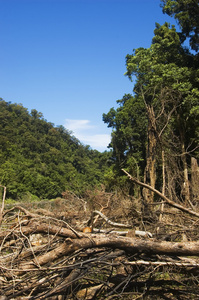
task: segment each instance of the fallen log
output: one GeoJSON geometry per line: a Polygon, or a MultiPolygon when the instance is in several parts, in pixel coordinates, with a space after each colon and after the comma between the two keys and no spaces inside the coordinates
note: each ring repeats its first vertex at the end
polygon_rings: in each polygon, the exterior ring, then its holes
{"type": "Polygon", "coordinates": [[[29,270],[36,267],[40,268],[46,264],[56,260],[64,256],[69,255],[80,249],[87,249],[107,247],[108,248],[125,250],[127,252],[131,254],[136,254],[145,253],[149,255],[158,254],[162,254],[178,256],[199,256],[199,242],[174,243],[170,242],[163,242],[147,240],[143,240],[132,238],[117,236],[108,235],[106,236],[92,234],[87,237],[80,239],[68,239],[54,249],[44,254],[39,256],[31,261],[18,266],[19,272],[29,270]]]}
{"type": "Polygon", "coordinates": [[[93,228],[93,232],[98,233],[103,233],[107,234],[110,233],[115,235],[116,234],[120,236],[131,236],[128,234],[132,232],[132,235],[137,236],[148,238],[152,238],[153,237],[151,233],[147,231],[133,230],[131,230],[127,231],[129,230],[118,231],[111,229],[105,229],[107,230],[101,229],[93,228]]]}

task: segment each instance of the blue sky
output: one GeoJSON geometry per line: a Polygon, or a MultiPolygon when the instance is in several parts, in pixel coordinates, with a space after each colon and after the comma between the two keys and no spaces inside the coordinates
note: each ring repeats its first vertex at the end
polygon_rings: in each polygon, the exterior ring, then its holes
{"type": "Polygon", "coordinates": [[[0,97],[13,103],[20,103],[30,111],[34,109],[42,113],[46,120],[57,125],[63,125],[72,132],[82,143],[100,151],[104,151],[109,143],[111,130],[102,122],[102,114],[108,112],[111,107],[116,107],[116,100],[121,99],[125,93],[132,93],[133,85],[125,75],[125,56],[132,53],[133,49],[140,47],[150,47],[156,22],[162,24],[166,21],[175,24],[174,19],[163,14],[160,5],[160,0],[0,0],[0,97]]]}

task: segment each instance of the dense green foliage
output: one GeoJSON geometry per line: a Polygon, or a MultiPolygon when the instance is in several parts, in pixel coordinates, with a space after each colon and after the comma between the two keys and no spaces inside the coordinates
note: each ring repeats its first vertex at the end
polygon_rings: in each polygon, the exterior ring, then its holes
{"type": "Polygon", "coordinates": [[[21,105],[8,103],[1,99],[0,102],[0,184],[7,186],[7,196],[15,199],[20,197],[26,193],[30,193],[41,198],[52,198],[60,195],[64,190],[70,190],[80,195],[85,190],[97,185],[103,182],[104,172],[106,168],[106,162],[109,156],[108,152],[101,153],[95,150],[91,150],[88,146],[83,145],[62,126],[56,127],[44,119],[42,114],[34,109],[30,113],[21,105]]]}
{"type": "Polygon", "coordinates": [[[117,185],[124,185],[126,188],[127,186],[126,180],[121,181],[120,175],[122,175],[121,168],[127,168],[130,173],[134,175],[138,173],[140,175],[139,169],[143,169],[144,169],[144,159],[142,159],[146,157],[146,151],[145,147],[146,139],[146,131],[147,121],[143,102],[138,101],[137,98],[133,96],[129,94],[124,96],[122,99],[117,101],[119,105],[118,109],[111,108],[107,114],[103,114],[103,121],[109,125],[107,126],[113,128],[112,133],[112,137],[110,145],[113,149],[112,158],[113,163],[106,175],[106,181],[108,186],[117,185]],[[138,161],[139,163],[139,168],[138,167],[138,161]]]}
{"type": "MultiPolygon", "coordinates": [[[[112,129],[112,140],[110,145],[113,149],[113,159],[115,163],[110,177],[114,182],[114,176],[118,184],[118,177],[123,166],[135,176],[140,176],[145,183],[162,190],[166,180],[170,197],[185,195],[181,199],[190,199],[191,157],[199,158],[198,148],[199,136],[199,94],[198,83],[199,79],[198,60],[198,53],[194,54],[183,46],[184,39],[182,35],[189,36],[192,48],[197,52],[197,45],[199,30],[199,23],[195,21],[198,11],[192,12],[193,19],[191,23],[194,27],[189,26],[189,30],[185,31],[185,23],[182,24],[182,19],[178,13],[188,7],[186,12],[190,14],[191,7],[178,5],[189,1],[169,1],[164,1],[164,12],[170,9],[169,13],[177,17],[182,27],[182,32],[178,33],[175,28],[167,23],[163,25],[156,24],[152,41],[150,48],[139,48],[134,50],[132,54],[126,56],[127,75],[131,81],[135,81],[133,95],[125,95],[122,100],[118,100],[119,108],[111,108],[109,112],[103,115],[103,119],[112,129]]],[[[148,201],[152,201],[153,194],[144,198],[148,201]]],[[[125,181],[121,178],[121,185],[125,181]]]]}
{"type": "Polygon", "coordinates": [[[171,16],[174,16],[181,28],[181,32],[179,34],[183,43],[186,38],[190,38],[190,45],[193,50],[198,51],[199,47],[199,7],[198,0],[161,0],[163,9],[163,12],[166,13],[171,16]]]}

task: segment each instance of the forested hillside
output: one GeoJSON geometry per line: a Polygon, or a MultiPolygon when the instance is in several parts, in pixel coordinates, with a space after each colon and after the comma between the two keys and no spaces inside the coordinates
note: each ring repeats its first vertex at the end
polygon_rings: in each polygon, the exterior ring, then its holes
{"type": "Polygon", "coordinates": [[[62,126],[55,127],[53,124],[46,121],[41,113],[34,109],[29,113],[26,108],[19,104],[13,104],[0,99],[0,184],[7,186],[7,196],[15,199],[20,198],[28,193],[41,198],[51,198],[59,196],[66,190],[70,190],[79,195],[87,189],[99,184],[103,183],[103,178],[108,156],[108,152],[101,153],[83,145],[62,126]]]}

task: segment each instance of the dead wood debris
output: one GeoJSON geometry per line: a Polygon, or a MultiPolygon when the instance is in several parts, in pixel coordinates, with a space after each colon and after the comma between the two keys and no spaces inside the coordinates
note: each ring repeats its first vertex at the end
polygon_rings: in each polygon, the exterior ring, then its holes
{"type": "MultiPolygon", "coordinates": [[[[124,236],[120,235],[120,231],[113,232],[115,228],[107,228],[101,234],[99,229],[95,228],[95,233],[85,234],[79,230],[79,226],[71,226],[66,218],[58,218],[51,212],[47,213],[41,209],[30,211],[26,208],[18,205],[4,212],[2,225],[0,233],[0,271],[0,299],[92,299],[175,299],[177,294],[179,299],[197,299],[199,292],[199,243],[197,239],[192,241],[188,232],[186,242],[172,242],[172,232],[179,236],[186,235],[185,225],[179,223],[169,231],[170,224],[164,225],[171,237],[170,241],[160,240],[161,224],[158,236],[155,235],[155,228],[153,228],[153,238],[143,237],[139,238],[130,235],[124,236]]],[[[104,214],[96,212],[100,217],[106,219],[106,225],[115,225],[104,214]]],[[[192,224],[192,229],[198,227],[198,220],[190,219],[188,224],[192,224]]],[[[65,215],[71,220],[70,212],[65,215]]],[[[130,221],[127,226],[130,227],[130,221]]]]}

